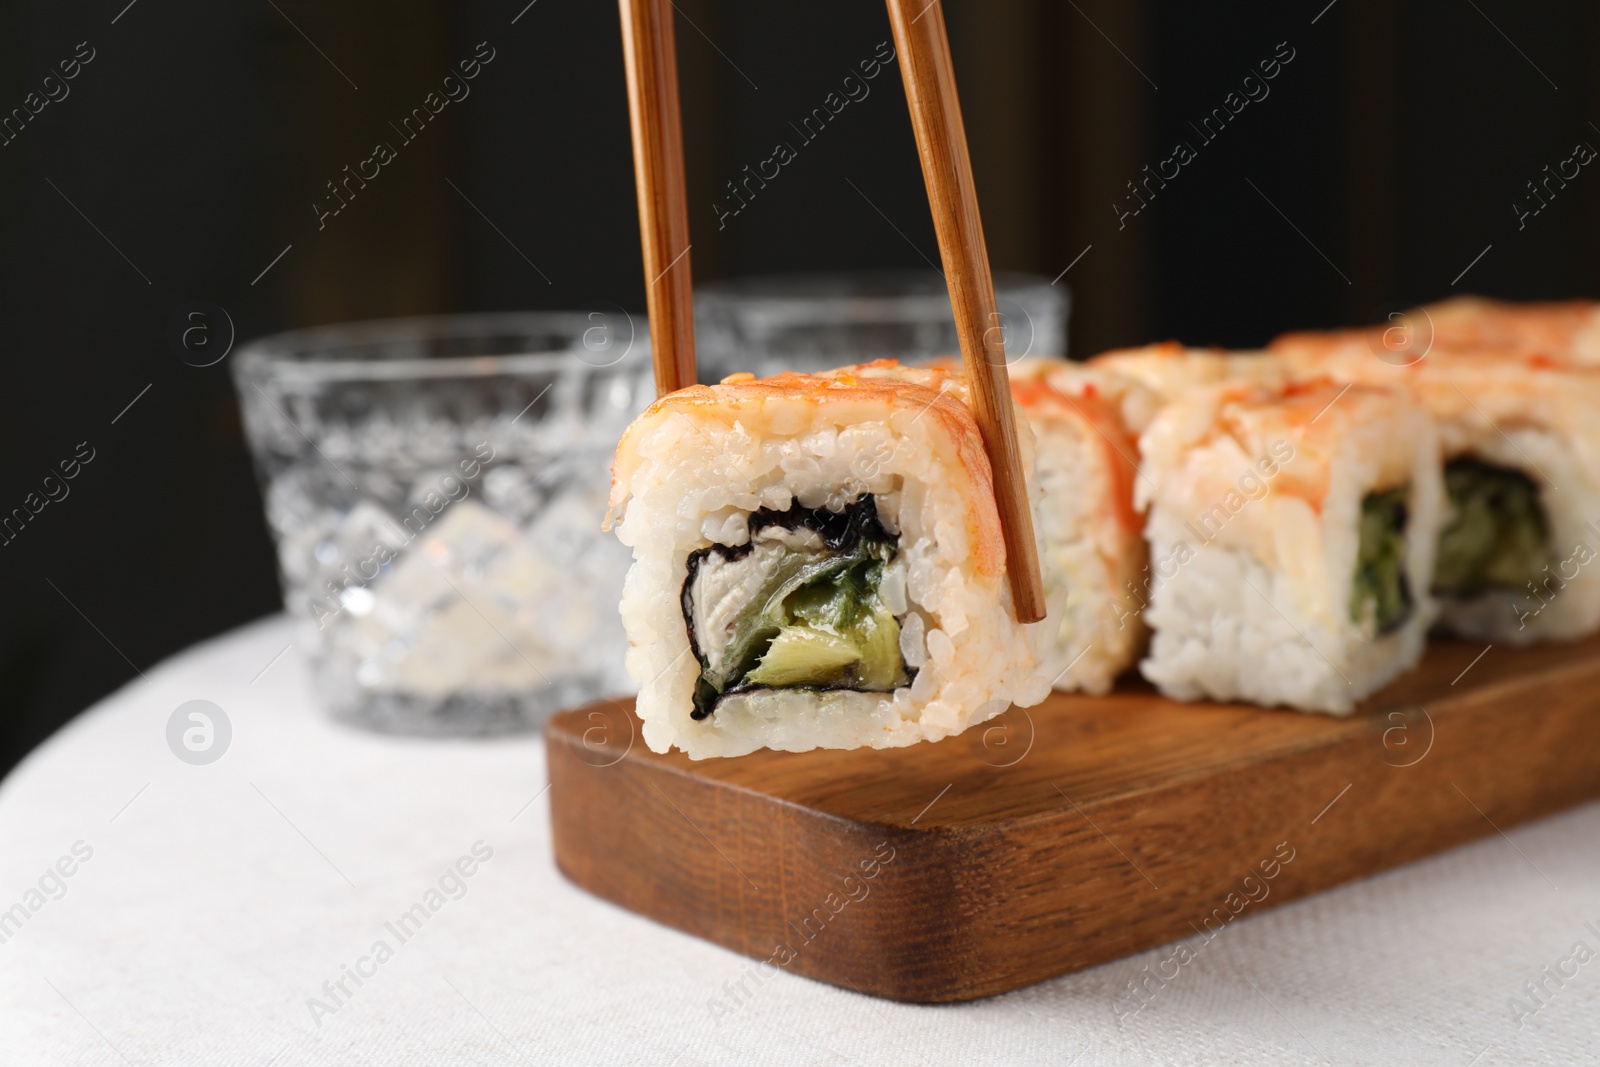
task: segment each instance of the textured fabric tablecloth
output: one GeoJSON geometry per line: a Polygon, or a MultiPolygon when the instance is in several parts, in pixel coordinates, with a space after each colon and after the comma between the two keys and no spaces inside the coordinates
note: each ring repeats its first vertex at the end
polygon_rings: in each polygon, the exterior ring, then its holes
{"type": "Polygon", "coordinates": [[[1173,945],[989,1001],[936,1008],[885,1003],[783,973],[757,981],[744,958],[602,903],[564,882],[551,861],[543,752],[537,739],[443,742],[370,736],[329,723],[316,708],[297,652],[288,622],[270,619],[186,652],[86,712],[28,758],[0,787],[0,1063],[9,1064],[678,1064],[1411,1064],[1600,1063],[1600,881],[1600,806],[1591,805],[1372,879],[1232,923],[1179,967],[1173,945]],[[171,712],[189,700],[210,700],[225,711],[233,730],[226,754],[208,766],[180,762],[166,741],[171,712]]]}

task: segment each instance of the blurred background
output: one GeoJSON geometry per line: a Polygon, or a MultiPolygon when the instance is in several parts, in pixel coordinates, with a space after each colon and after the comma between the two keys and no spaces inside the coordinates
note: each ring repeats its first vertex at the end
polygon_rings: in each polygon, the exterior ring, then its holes
{"type": "MultiPolygon", "coordinates": [[[[617,9],[594,0],[347,0],[334,6],[298,0],[92,0],[75,6],[18,0],[0,7],[0,514],[22,504],[60,460],[93,453],[69,491],[0,547],[0,770],[88,704],[184,646],[281,608],[278,578],[225,359],[204,368],[172,336],[198,321],[222,345],[288,328],[355,319],[472,310],[621,307],[644,315],[617,9]],[[399,128],[463,59],[481,68],[422,130],[399,128]],[[375,179],[341,185],[381,141],[394,149],[375,179]]],[[[1570,0],[1518,6],[1508,0],[1162,4],[1123,0],[947,0],[946,12],[994,267],[1036,273],[1072,289],[1071,353],[1173,337],[1195,344],[1258,345],[1284,329],[1373,322],[1397,307],[1465,290],[1521,299],[1600,295],[1600,174],[1544,182],[1581,142],[1600,147],[1600,8],[1570,0]]],[[[881,5],[824,0],[798,4],[679,0],[678,38],[697,282],[770,272],[927,266],[938,258],[896,66],[890,62],[816,134],[799,127],[891,38],[881,5]],[[797,151],[753,197],[741,183],[782,141],[797,151]]]]}

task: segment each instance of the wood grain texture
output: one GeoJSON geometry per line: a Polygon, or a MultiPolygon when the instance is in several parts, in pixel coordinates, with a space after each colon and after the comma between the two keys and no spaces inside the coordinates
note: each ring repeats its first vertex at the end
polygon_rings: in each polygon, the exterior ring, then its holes
{"type": "Polygon", "coordinates": [[[688,212],[673,19],[672,0],[619,0],[648,310],[658,396],[673,392],[696,382],[688,212]]]}
{"type": "Polygon", "coordinates": [[[967,376],[972,386],[974,412],[994,476],[994,489],[1006,546],[1008,572],[1017,618],[1024,623],[1045,618],[1045,601],[1027,491],[1019,454],[1003,339],[942,10],[939,0],[886,0],[967,376]]]}
{"type": "MultiPolygon", "coordinates": [[[[997,994],[1178,939],[1197,939],[1233,920],[1600,795],[1600,639],[1570,646],[1507,651],[1447,642],[1432,645],[1424,664],[1345,719],[1235,706],[1176,704],[1133,682],[1106,698],[1060,695],[940,742],[896,750],[758,754],[698,762],[646,750],[629,702],[607,702],[555,716],[547,728],[555,856],[573,882],[621,906],[792,972],[878,996],[918,1002],[956,1001],[997,994]]],[[[1505,862],[1525,863],[1507,845],[1505,862]]]]}

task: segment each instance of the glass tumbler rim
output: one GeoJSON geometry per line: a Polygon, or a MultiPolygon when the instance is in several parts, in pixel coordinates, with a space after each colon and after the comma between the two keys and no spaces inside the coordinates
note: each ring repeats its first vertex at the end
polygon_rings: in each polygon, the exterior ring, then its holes
{"type": "MultiPolygon", "coordinates": [[[[884,299],[915,298],[925,296],[948,297],[946,284],[938,271],[931,268],[864,268],[849,270],[774,272],[735,276],[710,281],[696,287],[697,295],[702,292],[719,296],[770,297],[777,299],[849,299],[862,297],[884,299]],[[883,292],[867,292],[851,287],[862,282],[878,283],[883,286],[883,292]]],[[[992,274],[996,285],[1008,288],[1050,288],[1051,282],[1047,277],[1030,273],[1000,270],[992,274]]]]}
{"type": "MultiPolygon", "coordinates": [[[[696,287],[696,312],[709,321],[736,314],[770,329],[813,325],[817,323],[870,325],[944,321],[952,316],[947,284],[937,271],[912,268],[876,268],[844,271],[805,271],[748,275],[716,280],[696,287]]],[[[1015,301],[1031,294],[1052,293],[1050,279],[1034,274],[1001,271],[993,274],[997,298],[1015,301]]]]}
{"type": "MultiPolygon", "coordinates": [[[[260,337],[243,344],[236,355],[235,374],[242,379],[270,380],[283,385],[313,385],[429,379],[478,379],[506,375],[541,374],[573,369],[570,360],[586,330],[595,328],[591,316],[598,312],[570,311],[494,311],[386,318],[306,327],[260,337]],[[382,353],[383,346],[511,335],[520,332],[552,335],[521,351],[479,355],[395,356],[382,353]],[[353,358],[340,353],[355,348],[372,348],[373,353],[353,358]]],[[[623,311],[632,329],[628,348],[638,345],[648,359],[648,332],[637,327],[631,314],[623,311]]],[[[579,361],[596,371],[622,362],[627,353],[608,364],[579,361]]]]}

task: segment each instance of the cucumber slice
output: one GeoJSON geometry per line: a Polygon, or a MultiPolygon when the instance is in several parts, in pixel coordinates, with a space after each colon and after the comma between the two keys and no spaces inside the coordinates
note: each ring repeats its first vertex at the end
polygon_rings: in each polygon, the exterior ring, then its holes
{"type": "Polygon", "coordinates": [[[862,658],[861,650],[852,642],[840,636],[807,626],[798,625],[783,628],[770,644],[757,667],[744,676],[747,684],[766,687],[788,687],[800,685],[823,685],[842,678],[846,669],[860,662],[862,658]]]}
{"type": "Polygon", "coordinates": [[[1360,624],[1370,610],[1374,617],[1378,635],[1386,634],[1401,626],[1411,614],[1412,598],[1404,571],[1405,541],[1409,485],[1369,494],[1363,499],[1359,533],[1357,566],[1353,578],[1349,609],[1352,621],[1360,624]]]}
{"type": "Polygon", "coordinates": [[[1432,584],[1434,592],[1459,597],[1474,596],[1494,588],[1522,590],[1528,582],[1537,580],[1549,560],[1548,527],[1537,486],[1525,473],[1462,456],[1447,463],[1445,477],[1451,508],[1450,520],[1440,534],[1437,562],[1432,584]]]}

